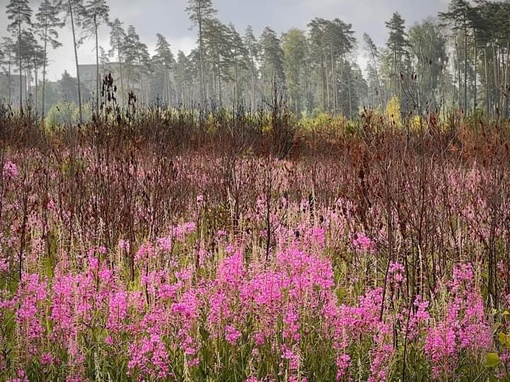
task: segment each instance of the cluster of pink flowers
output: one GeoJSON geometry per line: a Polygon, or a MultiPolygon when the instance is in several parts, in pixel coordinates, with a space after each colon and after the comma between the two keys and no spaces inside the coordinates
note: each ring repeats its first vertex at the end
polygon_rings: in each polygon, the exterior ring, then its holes
{"type": "Polygon", "coordinates": [[[0,258],[0,275],[3,272],[8,272],[9,270],[9,263],[8,259],[6,259],[0,258]]]}
{"type": "Polygon", "coordinates": [[[3,170],[3,176],[4,180],[9,180],[17,178],[19,174],[18,168],[16,164],[11,161],[8,161],[4,163],[3,170]]]}
{"type": "MultiPolygon", "coordinates": [[[[3,280],[14,279],[21,226],[19,202],[5,203],[5,210],[12,223],[0,238],[0,326],[9,319],[15,327],[10,342],[19,354],[14,366],[4,373],[13,379],[26,380],[27,372],[33,364],[44,370],[65,370],[71,380],[85,380],[95,351],[103,360],[104,365],[113,365],[134,380],[177,380],[197,378],[206,366],[218,371],[225,365],[242,364],[248,381],[304,381],[314,377],[310,364],[317,353],[329,380],[344,381],[354,379],[381,381],[394,379],[394,365],[401,361],[403,340],[416,348],[435,379],[447,379],[462,364],[479,362],[481,355],[494,349],[490,323],[473,265],[458,264],[449,276],[450,263],[443,268],[444,278],[433,292],[426,285],[417,297],[410,285],[417,273],[406,261],[404,249],[387,264],[384,225],[376,229],[362,226],[356,218],[356,205],[347,199],[341,199],[328,208],[306,199],[279,196],[270,200],[261,192],[256,192],[251,208],[240,210],[236,227],[217,225],[234,217],[221,211],[211,220],[205,219],[204,206],[210,201],[201,194],[186,205],[194,208],[185,220],[173,221],[145,235],[111,234],[109,248],[101,245],[103,232],[60,246],[49,254],[59,258],[56,267],[43,274],[44,235],[55,235],[48,226],[54,220],[71,229],[77,217],[56,196],[42,204],[29,200],[32,211],[47,204],[48,222],[44,222],[35,214],[29,216],[31,253],[25,254],[21,281],[15,291],[3,280]],[[96,243],[86,250],[91,237],[96,243]],[[361,268],[376,261],[378,266],[361,268]]],[[[4,180],[19,177],[15,164],[4,165],[4,180]]],[[[474,219],[482,213],[472,206],[465,210],[465,220],[474,219]]],[[[394,239],[406,249],[411,245],[396,231],[394,239]]],[[[133,220],[147,218],[147,210],[141,208],[133,220]]],[[[0,350],[0,378],[7,362],[0,350]]],[[[375,221],[384,213],[374,208],[375,221]]],[[[499,269],[503,275],[506,265],[500,262],[499,269]]],[[[478,233],[485,239],[485,227],[478,233]]]]}
{"type": "Polygon", "coordinates": [[[365,252],[373,254],[375,251],[375,242],[363,234],[364,233],[358,232],[360,233],[357,233],[352,241],[352,244],[355,250],[362,252],[365,252]]]}
{"type": "MultiPolygon", "coordinates": [[[[343,304],[336,295],[334,270],[331,260],[318,253],[308,252],[302,243],[314,242],[313,248],[324,246],[323,235],[315,227],[278,250],[269,265],[263,259],[246,261],[246,252],[241,243],[226,243],[225,257],[218,261],[211,259],[204,265],[217,264],[205,278],[197,279],[196,269],[180,267],[173,271],[163,269],[143,271],[140,278],[140,289],[131,290],[122,278],[120,269],[108,267],[106,249],[101,247],[88,251],[85,269],[81,272],[71,273],[64,262],[57,268],[51,283],[36,274],[24,274],[17,294],[10,299],[0,300],[0,312],[10,310],[15,312],[18,330],[24,331],[19,340],[26,341],[27,359],[38,359],[41,365],[59,365],[65,361],[76,379],[82,379],[86,362],[84,336],[92,336],[115,355],[127,358],[126,371],[137,380],[175,378],[176,362],[184,362],[189,370],[198,367],[208,345],[201,337],[207,331],[209,341],[220,341],[234,348],[251,347],[253,365],[260,361],[260,354],[271,349],[280,361],[280,370],[291,379],[304,381],[303,360],[312,355],[304,346],[312,338],[321,338],[334,352],[335,375],[338,381],[348,380],[359,366],[357,345],[369,355],[364,374],[369,381],[381,381],[391,378],[391,366],[398,355],[394,346],[396,325],[408,314],[407,337],[409,341],[423,341],[423,350],[432,367],[434,379],[453,374],[462,354],[477,355],[492,349],[492,335],[471,265],[461,265],[455,268],[452,280],[447,286],[450,296],[445,296],[447,303],[444,318],[432,320],[429,310],[431,302],[417,295],[410,313],[405,306],[398,311],[382,288],[368,289],[355,304],[343,304]],[[46,347],[44,338],[51,338],[54,351],[46,347]],[[382,310],[384,303],[394,306],[382,310]]],[[[404,267],[398,263],[390,263],[389,272],[394,284],[388,288],[398,288],[403,282],[404,267]]],[[[157,238],[158,245],[146,243],[139,248],[139,262],[144,260],[156,246],[165,247],[157,238]]]]}
{"type": "Polygon", "coordinates": [[[488,322],[480,292],[476,287],[472,266],[464,264],[454,267],[453,280],[448,284],[451,297],[447,305],[444,317],[428,328],[424,350],[433,363],[433,375],[435,379],[447,376],[454,376],[461,352],[476,355],[487,353],[493,346],[491,328],[488,322]]]}

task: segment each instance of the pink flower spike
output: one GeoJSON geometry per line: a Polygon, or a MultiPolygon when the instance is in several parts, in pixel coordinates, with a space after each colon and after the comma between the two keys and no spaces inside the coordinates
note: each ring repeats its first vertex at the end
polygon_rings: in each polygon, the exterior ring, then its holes
{"type": "Polygon", "coordinates": [[[10,161],[8,161],[4,163],[3,170],[3,176],[4,180],[9,180],[17,178],[19,174],[18,168],[17,168],[16,164],[10,161]]]}

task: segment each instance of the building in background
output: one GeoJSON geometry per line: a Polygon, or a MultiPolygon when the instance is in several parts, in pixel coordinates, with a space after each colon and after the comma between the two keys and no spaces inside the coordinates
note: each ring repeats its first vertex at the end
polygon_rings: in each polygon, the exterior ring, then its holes
{"type": "MultiPolygon", "coordinates": [[[[119,105],[123,106],[127,101],[127,96],[129,91],[133,91],[138,97],[143,97],[142,93],[146,91],[143,86],[142,76],[135,73],[135,68],[115,62],[99,64],[100,88],[101,92],[101,83],[103,78],[111,73],[115,85],[117,89],[116,98],[119,105]]],[[[97,75],[96,64],[85,64],[79,65],[80,77],[80,81],[90,92],[94,97],[96,92],[96,81],[97,75]]]]}
{"type": "MultiPolygon", "coordinates": [[[[112,74],[114,85],[117,87],[116,98],[119,105],[124,106],[127,102],[129,92],[133,92],[136,96],[139,102],[146,104],[154,103],[158,100],[163,103],[168,104],[176,103],[175,88],[175,74],[171,71],[164,73],[159,73],[149,68],[138,65],[129,65],[125,63],[112,62],[99,64],[99,73],[101,80],[107,75],[112,74]]],[[[79,66],[80,76],[80,81],[90,92],[94,97],[96,90],[96,79],[97,73],[95,64],[84,64],[79,66]]]]}
{"type": "Polygon", "coordinates": [[[20,89],[20,77],[22,82],[22,95],[23,103],[25,104],[28,98],[29,94],[27,88],[27,77],[24,75],[12,74],[0,73],[0,103],[3,104],[11,105],[13,109],[19,109],[20,89]]]}

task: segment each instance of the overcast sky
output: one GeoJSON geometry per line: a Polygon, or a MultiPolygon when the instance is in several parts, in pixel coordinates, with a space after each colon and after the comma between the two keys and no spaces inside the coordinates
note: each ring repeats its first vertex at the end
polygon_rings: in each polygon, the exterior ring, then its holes
{"type": "MultiPolygon", "coordinates": [[[[258,37],[265,26],[270,26],[279,34],[293,27],[305,29],[308,22],[317,16],[328,19],[338,18],[352,25],[357,34],[360,56],[363,52],[361,40],[363,33],[369,33],[378,46],[384,46],[387,35],[385,23],[396,10],[405,18],[408,27],[429,16],[435,17],[439,11],[446,11],[449,0],[232,0],[213,0],[213,4],[218,12],[217,17],[225,23],[233,22],[242,35],[247,25],[252,25],[258,37]]],[[[111,19],[118,18],[123,22],[126,29],[129,24],[134,25],[143,42],[147,44],[152,54],[154,47],[157,33],[164,35],[170,43],[174,54],[180,49],[187,53],[196,44],[195,30],[190,29],[191,24],[185,10],[188,0],[108,0],[111,19]]],[[[69,25],[59,31],[63,47],[49,53],[50,65],[48,69],[49,80],[58,80],[66,68],[71,75],[75,75],[71,30],[69,25]]],[[[92,40],[79,48],[79,63],[95,63],[95,57],[92,40]]],[[[8,21],[4,10],[10,0],[0,0],[0,36],[7,35],[6,28],[8,21]]],[[[100,45],[109,50],[109,30],[103,26],[100,31],[100,45]]],[[[35,14],[41,0],[31,0],[35,14]]]]}

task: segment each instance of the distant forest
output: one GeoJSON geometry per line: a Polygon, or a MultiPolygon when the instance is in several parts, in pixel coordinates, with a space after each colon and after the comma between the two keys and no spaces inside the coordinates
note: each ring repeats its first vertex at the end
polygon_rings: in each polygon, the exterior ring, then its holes
{"type": "Polygon", "coordinates": [[[405,21],[397,11],[385,23],[389,36],[384,46],[376,46],[368,33],[358,42],[349,20],[315,18],[308,23],[306,30],[291,29],[279,35],[270,27],[266,27],[258,37],[250,26],[241,32],[219,18],[211,0],[189,0],[186,10],[197,37],[196,47],[188,54],[173,51],[162,29],[153,55],[137,33],[134,25],[125,26],[118,18],[111,17],[107,0],[43,0],[37,9],[32,9],[28,0],[10,0],[5,10],[8,17],[7,34],[0,43],[0,64],[4,73],[1,77],[0,98],[19,105],[26,105],[27,92],[18,73],[30,78],[32,101],[43,113],[65,93],[73,93],[72,100],[82,109],[87,102],[92,110],[99,110],[101,77],[108,69],[108,63],[114,63],[119,67],[114,79],[120,99],[125,104],[128,92],[134,91],[138,99],[146,104],[198,107],[208,106],[229,107],[240,104],[253,111],[270,101],[276,92],[284,97],[287,107],[297,115],[312,115],[323,112],[354,118],[362,107],[385,109],[390,102],[398,102],[402,113],[411,115],[455,109],[484,113],[488,116],[509,116],[510,66],[510,1],[479,1],[451,0],[447,11],[406,28],[405,21]],[[59,31],[65,26],[71,28],[74,44],[69,54],[74,56],[76,79],[66,72],[57,87],[46,80],[48,50],[60,48],[59,31]],[[95,43],[97,77],[93,79],[96,85],[85,87],[80,77],[77,49],[86,38],[95,43]],[[109,26],[110,46],[104,47],[98,45],[98,27],[109,26]],[[360,52],[367,57],[367,67],[363,71],[356,61],[360,52]],[[11,81],[17,76],[15,101],[11,81]]]}

